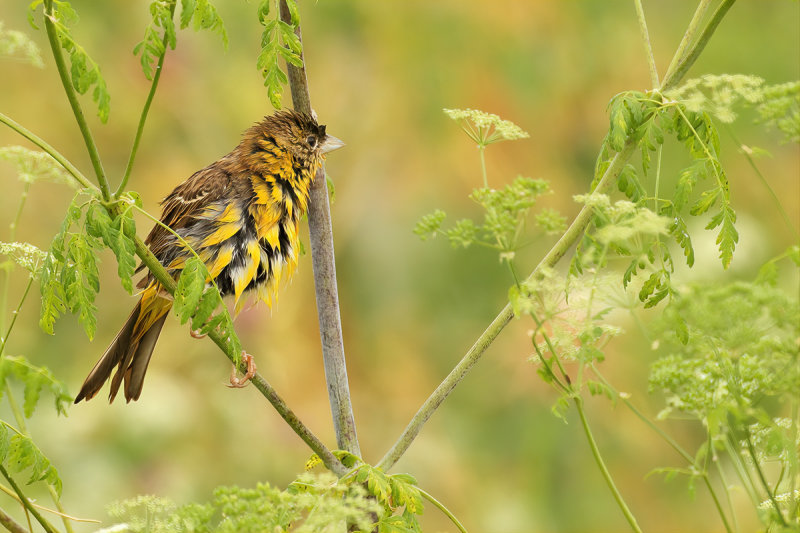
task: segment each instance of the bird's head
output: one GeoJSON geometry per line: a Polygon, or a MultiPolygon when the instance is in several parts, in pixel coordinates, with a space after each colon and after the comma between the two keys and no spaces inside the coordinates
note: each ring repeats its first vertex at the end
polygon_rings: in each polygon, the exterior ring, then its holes
{"type": "Polygon", "coordinates": [[[319,125],[315,119],[311,116],[293,111],[280,111],[272,115],[268,116],[245,133],[245,141],[249,137],[256,147],[271,153],[276,146],[279,151],[284,151],[290,153],[295,161],[315,167],[324,157],[329,152],[345,145],[341,140],[327,133],[325,125],[319,125]]]}

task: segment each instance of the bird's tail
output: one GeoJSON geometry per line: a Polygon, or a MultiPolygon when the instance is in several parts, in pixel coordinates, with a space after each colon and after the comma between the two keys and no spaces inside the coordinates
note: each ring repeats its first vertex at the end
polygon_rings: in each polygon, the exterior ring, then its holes
{"type": "Polygon", "coordinates": [[[95,396],[109,378],[116,367],[109,391],[109,402],[113,402],[123,381],[125,382],[124,392],[126,401],[137,400],[141,393],[145,374],[155,345],[169,310],[172,305],[172,301],[160,295],[160,287],[155,282],[144,290],[141,297],[125,323],[108,348],[89,374],[75,400],[75,404],[84,399],[88,400],[95,396]]]}

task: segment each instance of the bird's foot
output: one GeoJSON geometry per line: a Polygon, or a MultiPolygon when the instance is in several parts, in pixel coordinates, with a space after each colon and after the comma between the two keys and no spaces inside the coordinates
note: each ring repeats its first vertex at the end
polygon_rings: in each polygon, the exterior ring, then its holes
{"type": "Polygon", "coordinates": [[[243,350],[241,356],[243,361],[246,365],[246,373],[240,378],[236,376],[237,368],[234,364],[231,374],[229,387],[234,388],[243,388],[251,378],[255,376],[256,368],[254,357],[243,350]]]}
{"type": "Polygon", "coordinates": [[[192,330],[190,327],[190,336],[195,339],[201,339],[207,336],[207,334],[201,333],[201,330],[192,330]]]}

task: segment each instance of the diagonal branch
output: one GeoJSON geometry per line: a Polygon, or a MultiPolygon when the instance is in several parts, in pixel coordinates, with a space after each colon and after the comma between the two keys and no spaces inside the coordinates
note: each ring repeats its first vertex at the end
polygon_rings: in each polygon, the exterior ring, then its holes
{"type": "MultiPolygon", "coordinates": [[[[511,319],[513,315],[510,305],[506,305],[462,359],[425,402],[412,419],[399,438],[377,465],[385,471],[392,467],[406,451],[432,414],[480,358],[486,349],[495,339],[511,319]]],[[[662,89],[667,89],[678,84],[703,50],[724,16],[736,0],[723,0],[693,45],[689,46],[692,37],[696,31],[709,0],[701,0],[700,6],[684,36],[662,84],[662,89]]],[[[554,266],[580,237],[592,219],[593,211],[585,205],[581,210],[572,224],[529,276],[529,279],[538,275],[542,269],[554,266]]],[[[616,154],[594,191],[601,194],[611,186],[636,148],[636,143],[629,138],[622,150],[616,154]]]]}
{"type": "MultiPolygon", "coordinates": [[[[304,425],[275,390],[260,374],[256,373],[254,377],[250,380],[258,391],[270,402],[279,414],[295,432],[321,459],[328,469],[340,476],[344,474],[347,470],[331,452],[313,433],[308,427],[304,425]]],[[[142,261],[158,281],[170,294],[174,293],[176,282],[138,236],[135,239],[136,253],[142,261]]],[[[235,365],[236,363],[231,355],[232,350],[228,349],[229,340],[221,336],[217,330],[210,331],[208,336],[235,365]]],[[[246,370],[245,365],[240,360],[239,369],[243,374],[246,370]]]]}
{"type": "MultiPolygon", "coordinates": [[[[419,433],[422,427],[452,391],[457,386],[513,317],[511,305],[507,304],[465,355],[425,402],[413,418],[400,437],[376,466],[387,471],[399,460],[419,433]]],[[[536,278],[543,269],[553,267],[583,234],[593,217],[593,207],[584,206],[570,226],[530,275],[527,279],[536,278]]],[[[636,146],[634,142],[628,141],[621,152],[616,154],[594,191],[595,195],[603,193],[612,185],[632,155],[636,146]]]]}
{"type": "MultiPolygon", "coordinates": [[[[338,447],[359,456],[360,452],[350,396],[343,343],[336,277],[330,207],[324,168],[318,171],[311,189],[308,217],[318,316],[326,379],[338,447]]],[[[305,68],[286,63],[294,108],[298,112],[312,114],[305,68]]],[[[291,16],[285,0],[281,0],[280,12],[283,22],[291,23],[291,16]]],[[[299,24],[294,32],[301,39],[299,24]]]]}

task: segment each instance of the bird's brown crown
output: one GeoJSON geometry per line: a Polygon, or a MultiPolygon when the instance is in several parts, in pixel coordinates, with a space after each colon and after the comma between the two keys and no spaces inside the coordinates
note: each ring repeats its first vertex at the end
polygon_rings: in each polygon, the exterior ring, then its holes
{"type": "Polygon", "coordinates": [[[259,151],[276,152],[289,152],[297,162],[304,166],[309,163],[313,166],[323,153],[322,147],[327,137],[325,125],[318,125],[315,119],[307,115],[293,111],[280,111],[267,117],[244,132],[242,144],[246,151],[251,153],[259,151]]]}

